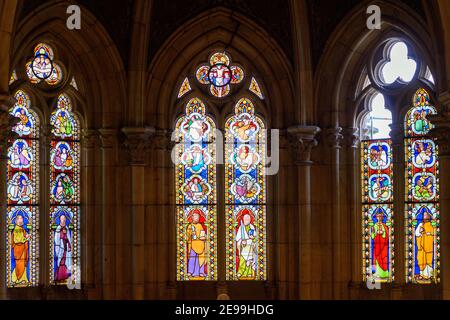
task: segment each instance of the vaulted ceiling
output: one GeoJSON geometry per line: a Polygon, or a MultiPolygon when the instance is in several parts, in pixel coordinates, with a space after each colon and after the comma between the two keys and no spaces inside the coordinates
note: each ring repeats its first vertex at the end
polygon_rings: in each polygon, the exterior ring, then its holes
{"type": "MultiPolygon", "coordinates": [[[[209,9],[220,6],[225,7],[233,11],[244,14],[265,28],[268,32],[279,44],[288,58],[292,59],[293,52],[289,0],[193,0],[189,1],[181,0],[154,0],[150,28],[150,37],[149,62],[167,38],[186,21],[209,9]]],[[[341,0],[337,1],[323,0],[307,0],[311,29],[311,45],[313,65],[317,65],[323,50],[332,33],[350,11],[364,0],[341,0]]],[[[133,14],[133,0],[78,0],[78,2],[91,11],[104,26],[117,46],[126,66],[128,62],[132,16],[133,14]]],[[[23,18],[43,3],[51,0],[23,0],[19,18],[23,18]]],[[[400,0],[415,10],[420,13],[423,9],[421,0],[400,0]]]]}

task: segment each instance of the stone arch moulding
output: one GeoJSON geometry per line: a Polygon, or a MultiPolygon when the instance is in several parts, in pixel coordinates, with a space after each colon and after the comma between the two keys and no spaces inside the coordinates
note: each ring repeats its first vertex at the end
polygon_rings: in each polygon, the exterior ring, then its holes
{"type": "MultiPolygon", "coordinates": [[[[66,17],[67,1],[53,0],[41,5],[30,14],[16,23],[14,41],[11,45],[11,68],[24,69],[26,60],[32,56],[34,46],[39,42],[48,42],[53,48],[58,59],[67,69],[63,84],[54,88],[35,86],[26,81],[14,83],[12,88],[24,88],[39,100],[35,107],[40,108],[47,122],[55,105],[57,96],[64,92],[71,98],[75,114],[79,117],[83,131],[81,142],[81,179],[83,187],[81,191],[82,283],[83,290],[75,294],[99,297],[102,293],[102,279],[100,275],[104,266],[100,261],[104,260],[96,255],[105,239],[94,239],[95,234],[101,234],[101,228],[109,228],[115,230],[115,216],[102,225],[97,222],[104,213],[95,206],[106,194],[103,188],[93,188],[102,184],[100,176],[103,170],[93,170],[100,167],[97,163],[102,151],[98,148],[99,137],[97,129],[120,127],[127,105],[125,68],[119,52],[112,39],[101,24],[88,9],[82,8],[83,13],[82,28],[76,31],[69,31],[66,26],[66,17]],[[72,76],[76,76],[78,91],[70,86],[72,76]]],[[[115,176],[107,175],[108,184],[115,185],[115,176]]],[[[49,289],[48,297],[55,293],[49,289]]],[[[42,274],[41,279],[46,279],[47,275],[42,274]]],[[[40,214],[46,215],[45,211],[40,214]]]]}
{"type": "MultiPolygon", "coordinates": [[[[420,57],[432,72],[436,80],[440,79],[442,70],[437,67],[443,64],[435,59],[434,51],[435,45],[430,42],[427,26],[415,11],[407,6],[400,3],[380,0],[375,3],[382,7],[383,17],[381,30],[368,30],[366,26],[366,4],[362,4],[356,7],[338,27],[330,38],[319,63],[318,69],[314,80],[315,84],[315,95],[319,114],[323,116],[319,120],[323,126],[342,126],[355,127],[355,92],[360,82],[361,74],[369,63],[367,56],[377,49],[381,43],[390,38],[405,39],[408,44],[413,47],[416,55],[420,57]],[[343,63],[336,63],[336,59],[343,59],[343,63]],[[330,95],[323,95],[322,92],[330,92],[330,95]]],[[[370,79],[370,71],[366,71],[370,79]]]]}
{"type": "MultiPolygon", "coordinates": [[[[181,82],[184,77],[188,76],[193,67],[202,64],[214,49],[225,48],[233,58],[233,60],[246,67],[247,74],[252,71],[262,80],[264,88],[268,89],[265,103],[272,107],[267,116],[273,119],[272,127],[281,128],[288,125],[293,119],[294,112],[292,109],[294,98],[292,66],[283,51],[270,36],[267,32],[254,22],[239,14],[223,8],[216,8],[203,13],[184,24],[161,47],[150,65],[146,99],[148,107],[145,118],[154,121],[150,125],[158,127],[171,128],[178,105],[174,92],[178,89],[173,85],[181,82]],[[284,113],[284,118],[279,118],[284,113]]],[[[233,104],[229,103],[231,109],[233,104]]]]}
{"type": "Polygon", "coordinates": [[[37,42],[46,41],[52,45],[57,53],[57,59],[64,63],[69,76],[64,79],[67,83],[67,88],[72,76],[76,77],[79,88],[78,101],[83,109],[79,112],[84,114],[86,127],[111,127],[119,124],[113,122],[123,118],[119,116],[114,120],[105,116],[109,113],[123,114],[126,107],[126,81],[124,64],[114,43],[105,29],[89,10],[83,7],[83,27],[75,32],[66,28],[66,16],[67,2],[59,0],[55,0],[47,2],[40,6],[18,23],[12,48],[13,56],[11,65],[18,68],[23,68],[24,60],[32,55],[32,49],[37,42]],[[94,117],[93,113],[103,113],[103,117],[94,117]]]}

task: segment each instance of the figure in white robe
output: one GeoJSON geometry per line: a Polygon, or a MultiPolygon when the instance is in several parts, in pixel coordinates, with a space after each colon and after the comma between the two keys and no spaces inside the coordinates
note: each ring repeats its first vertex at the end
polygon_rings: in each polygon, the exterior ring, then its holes
{"type": "Polygon", "coordinates": [[[57,227],[54,234],[56,267],[55,270],[55,281],[58,282],[66,281],[70,277],[72,273],[72,233],[66,225],[67,219],[63,214],[60,218],[60,223],[57,227]]]}
{"type": "Polygon", "coordinates": [[[251,222],[251,218],[250,214],[244,214],[239,228],[236,235],[236,239],[235,239],[239,253],[239,261],[237,273],[238,278],[250,279],[254,279],[256,274],[257,254],[257,250],[256,246],[257,242],[256,235],[256,230],[255,226],[251,222]]]}

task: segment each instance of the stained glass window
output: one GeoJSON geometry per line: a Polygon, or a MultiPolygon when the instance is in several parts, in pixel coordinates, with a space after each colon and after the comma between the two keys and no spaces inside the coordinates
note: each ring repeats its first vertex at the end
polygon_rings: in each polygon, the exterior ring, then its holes
{"type": "Polygon", "coordinates": [[[439,183],[439,169],[438,148],[433,139],[428,136],[432,126],[427,117],[437,113],[435,108],[431,103],[429,93],[424,89],[419,89],[415,94],[413,100],[413,107],[408,111],[405,121],[405,130],[406,134],[405,143],[406,175],[406,205],[407,227],[407,281],[411,283],[426,284],[439,282],[440,250],[439,183]]]}
{"type": "Polygon", "coordinates": [[[363,229],[363,272],[365,279],[374,282],[391,282],[394,278],[394,246],[393,175],[393,167],[392,146],[390,140],[370,140],[362,142],[361,150],[362,154],[362,177],[363,229]]]}
{"type": "Polygon", "coordinates": [[[31,83],[36,84],[44,81],[48,84],[54,86],[61,82],[62,78],[62,69],[58,64],[54,62],[54,56],[53,49],[48,45],[44,43],[39,43],[34,50],[33,59],[26,63],[26,73],[31,83]]]}
{"type": "Polygon", "coordinates": [[[226,256],[226,280],[266,280],[266,205],[265,160],[266,140],[263,121],[255,115],[255,109],[253,104],[249,99],[243,98],[235,105],[235,115],[228,119],[225,126],[226,138],[225,155],[226,159],[225,170],[226,256]]]}
{"type": "Polygon", "coordinates": [[[14,83],[14,82],[18,80],[18,78],[16,70],[13,70],[13,71],[10,77],[9,84],[10,85],[14,83]]]}
{"type": "Polygon", "coordinates": [[[72,80],[71,80],[70,84],[74,89],[78,90],[78,86],[76,81],[74,76],[73,78],[72,76],[72,80]]]}
{"type": "Polygon", "coordinates": [[[191,91],[191,87],[188,78],[185,78],[179,90],[178,96],[177,97],[178,99],[182,97],[187,94],[187,93],[191,91]]]}
{"type": "Polygon", "coordinates": [[[12,129],[19,137],[10,144],[8,152],[7,187],[7,194],[8,198],[6,219],[7,237],[6,256],[7,260],[7,286],[11,288],[16,287],[29,287],[38,285],[39,265],[39,119],[30,106],[30,98],[24,91],[18,90],[15,95],[16,102],[9,113],[20,120],[12,129]]]}
{"type": "Polygon", "coordinates": [[[394,278],[394,207],[393,202],[394,198],[393,179],[393,157],[392,144],[390,137],[392,118],[391,112],[386,108],[384,96],[380,93],[376,93],[370,100],[370,112],[363,121],[363,132],[364,138],[361,144],[362,209],[363,259],[363,273],[365,281],[376,282],[392,282],[394,278]]]}
{"type": "Polygon", "coordinates": [[[176,125],[175,133],[179,142],[176,149],[176,159],[177,159],[175,180],[176,190],[177,220],[177,280],[184,281],[217,280],[217,228],[216,215],[217,209],[216,186],[216,165],[215,124],[211,118],[206,114],[206,107],[200,99],[194,98],[187,103],[184,116],[180,118],[176,125]]]}
{"type": "Polygon", "coordinates": [[[250,91],[256,95],[259,99],[263,100],[264,98],[263,94],[262,93],[261,89],[257,81],[254,77],[252,77],[249,88],[250,91]]]}
{"type": "Polygon", "coordinates": [[[230,94],[231,89],[231,85],[236,85],[240,83],[244,80],[244,72],[242,68],[235,65],[231,65],[231,59],[227,54],[218,52],[213,54],[210,59],[209,64],[201,65],[197,70],[196,75],[197,81],[201,84],[210,86],[209,90],[212,95],[219,98],[222,98],[230,94]]]}
{"type": "Polygon", "coordinates": [[[49,216],[50,254],[50,283],[64,285],[80,283],[80,163],[80,131],[79,122],[72,110],[71,100],[66,95],[62,94],[58,98],[56,107],[51,116],[51,131],[52,135],[50,157],[51,172],[50,177],[50,195],[51,203],[49,216]]]}

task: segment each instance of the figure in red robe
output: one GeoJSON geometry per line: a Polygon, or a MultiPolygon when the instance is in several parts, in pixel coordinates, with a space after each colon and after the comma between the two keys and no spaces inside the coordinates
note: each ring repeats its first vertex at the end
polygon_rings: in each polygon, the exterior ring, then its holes
{"type": "Polygon", "coordinates": [[[376,215],[377,223],[373,227],[371,236],[373,243],[373,264],[375,268],[375,276],[380,279],[385,279],[389,278],[389,259],[388,255],[389,245],[389,229],[383,221],[384,215],[381,209],[376,215]]]}

